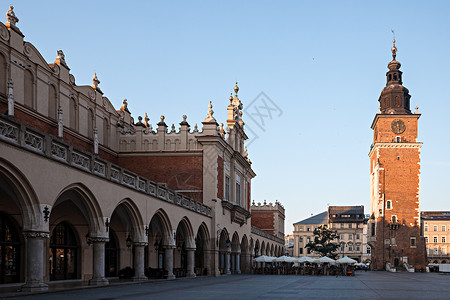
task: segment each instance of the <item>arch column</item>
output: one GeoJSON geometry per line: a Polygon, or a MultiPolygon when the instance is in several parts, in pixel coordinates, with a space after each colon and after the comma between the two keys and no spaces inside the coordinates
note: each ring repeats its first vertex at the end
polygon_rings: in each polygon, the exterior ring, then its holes
{"type": "Polygon", "coordinates": [[[241,254],[240,252],[236,252],[235,257],[235,273],[237,274],[241,274],[240,263],[240,258],[241,254]]]}
{"type": "Polygon", "coordinates": [[[175,247],[176,246],[170,245],[169,245],[165,247],[165,268],[168,273],[168,275],[167,279],[175,279],[175,275],[173,273],[173,251],[175,247]]]}
{"type": "Polygon", "coordinates": [[[191,278],[196,277],[196,275],[194,271],[195,261],[195,248],[188,248],[186,249],[187,253],[187,272],[186,276],[191,278]]]}
{"type": "Polygon", "coordinates": [[[48,232],[24,232],[23,234],[25,238],[27,243],[26,260],[27,264],[26,277],[26,282],[22,287],[22,291],[37,291],[48,290],[48,285],[44,283],[44,239],[48,239],[50,236],[48,232]]]}
{"type": "Polygon", "coordinates": [[[110,283],[105,277],[105,243],[109,241],[109,238],[97,237],[95,238],[89,238],[89,242],[93,243],[93,275],[91,280],[89,280],[89,285],[106,285],[110,283]]]}
{"type": "Polygon", "coordinates": [[[144,251],[145,245],[146,247],[148,243],[144,242],[135,242],[134,245],[135,252],[134,255],[134,261],[135,275],[133,278],[134,281],[144,281],[149,279],[145,276],[144,255],[144,251]]]}
{"type": "Polygon", "coordinates": [[[230,256],[231,252],[228,250],[227,252],[226,250],[225,257],[225,272],[228,276],[229,275],[231,274],[230,267],[230,256]]]}

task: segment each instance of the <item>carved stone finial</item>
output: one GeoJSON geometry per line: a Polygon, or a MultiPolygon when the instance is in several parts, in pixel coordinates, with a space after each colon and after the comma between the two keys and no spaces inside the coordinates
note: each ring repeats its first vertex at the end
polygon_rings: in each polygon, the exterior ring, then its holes
{"type": "Polygon", "coordinates": [[[255,205],[255,201],[253,199],[252,204],[253,205],[255,205]]]}
{"type": "Polygon", "coordinates": [[[175,126],[173,123],[171,127],[171,132],[175,132],[175,126]]]}
{"type": "Polygon", "coordinates": [[[198,132],[198,127],[197,122],[194,127],[194,132],[198,132]]]}
{"type": "Polygon", "coordinates": [[[212,109],[212,101],[210,101],[208,107],[209,107],[208,111],[208,115],[205,119],[204,122],[207,122],[216,121],[214,117],[213,116],[214,111],[212,109]]]}
{"type": "MultiPolygon", "coordinates": [[[[94,75],[92,79],[93,82],[92,87],[97,90],[98,88],[99,90],[98,86],[100,83],[99,79],[97,77],[96,72],[94,72],[94,75]]],[[[125,98],[124,102],[126,100],[125,98]]]]}
{"type": "Polygon", "coordinates": [[[264,205],[266,205],[266,200],[264,200],[264,205]]]}
{"type": "Polygon", "coordinates": [[[184,123],[185,122],[187,121],[187,115],[183,115],[182,118],[184,123]]]}
{"type": "Polygon", "coordinates": [[[150,120],[147,114],[148,113],[145,113],[144,118],[144,124],[147,128],[148,126],[149,120],[150,120]]]}
{"type": "Polygon", "coordinates": [[[122,111],[128,111],[128,107],[126,106],[128,106],[127,99],[124,99],[123,102],[123,104],[121,108],[119,109],[122,111]]]}
{"type": "Polygon", "coordinates": [[[160,117],[161,122],[164,122],[165,118],[164,114],[163,116],[162,114],[160,117]]]}
{"type": "Polygon", "coordinates": [[[381,106],[379,106],[378,109],[378,114],[382,113],[381,112],[381,106]]]}
{"type": "Polygon", "coordinates": [[[7,12],[6,14],[8,22],[11,24],[9,25],[13,25],[15,26],[19,21],[19,20],[16,16],[13,10],[15,8],[12,6],[10,6],[10,8],[7,12]]]}
{"type": "Polygon", "coordinates": [[[415,114],[416,114],[420,113],[418,111],[419,108],[417,104],[415,107],[415,114]]]}
{"type": "Polygon", "coordinates": [[[223,137],[225,133],[224,129],[223,128],[223,123],[220,123],[219,128],[221,129],[219,131],[221,136],[223,137]]]}
{"type": "Polygon", "coordinates": [[[245,158],[249,157],[248,156],[247,146],[246,145],[244,149],[243,156],[245,158]]]}
{"type": "MultiPolygon", "coordinates": [[[[57,50],[57,58],[55,59],[59,60],[60,64],[62,64],[66,66],[65,57],[64,52],[63,54],[63,50],[57,50]]],[[[94,75],[95,77],[95,72],[94,75]]]]}
{"type": "Polygon", "coordinates": [[[230,101],[230,105],[232,105],[233,98],[232,93],[231,91],[229,99],[230,101]]]}
{"type": "Polygon", "coordinates": [[[236,84],[234,88],[235,95],[237,96],[239,89],[238,84],[237,86],[238,82],[236,80],[236,84]]]}

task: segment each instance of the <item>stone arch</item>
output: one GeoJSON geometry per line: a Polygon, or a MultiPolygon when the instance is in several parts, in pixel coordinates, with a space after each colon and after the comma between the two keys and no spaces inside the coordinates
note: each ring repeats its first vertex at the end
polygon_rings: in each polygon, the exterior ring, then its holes
{"type": "Polygon", "coordinates": [[[195,238],[191,223],[187,217],[183,217],[179,223],[177,227],[177,231],[176,232],[178,238],[178,232],[179,228],[181,233],[185,235],[185,239],[186,247],[191,248],[195,248],[195,238]]]}
{"type": "Polygon", "coordinates": [[[23,174],[15,167],[7,161],[0,157],[0,186],[14,201],[20,210],[22,218],[22,223],[23,231],[42,230],[43,220],[41,219],[40,204],[35,192],[31,185],[23,174]]]}
{"type": "Polygon", "coordinates": [[[140,212],[134,201],[129,198],[125,198],[118,203],[113,212],[110,218],[111,222],[113,217],[114,213],[118,213],[121,218],[127,222],[130,226],[130,228],[134,241],[141,241],[145,240],[145,236],[143,228],[144,223],[140,212]]]}
{"type": "MultiPolygon", "coordinates": [[[[154,229],[159,229],[160,231],[161,236],[160,237],[162,242],[164,246],[175,246],[174,244],[174,240],[172,232],[172,226],[170,222],[169,218],[163,209],[158,209],[160,210],[156,211],[152,218],[150,222],[150,227],[149,234],[153,234],[158,233],[151,230],[154,229]],[[152,228],[152,224],[153,225],[158,228],[152,228]]],[[[156,236],[152,235],[152,239],[156,238],[154,237],[156,236]]],[[[150,240],[149,238],[149,242],[150,244],[150,240]]]]}
{"type": "Polygon", "coordinates": [[[265,241],[262,241],[260,251],[261,255],[267,255],[266,252],[265,241]]]}
{"type": "Polygon", "coordinates": [[[255,257],[256,257],[260,256],[262,252],[261,253],[262,248],[261,250],[261,245],[259,239],[257,239],[255,243],[255,249],[254,247],[255,257]]]}
{"type": "Polygon", "coordinates": [[[249,273],[250,272],[251,260],[251,256],[249,252],[249,245],[248,240],[246,235],[244,234],[241,240],[240,247],[240,270],[245,273],[249,273]]]}
{"type": "Polygon", "coordinates": [[[239,252],[241,251],[240,242],[239,236],[237,232],[234,232],[233,237],[232,235],[231,246],[231,251],[234,252],[239,252]]]}
{"type": "Polygon", "coordinates": [[[70,200],[78,207],[84,216],[89,225],[89,232],[92,233],[105,232],[105,227],[103,219],[103,215],[100,206],[92,192],[84,185],[81,183],[75,183],[68,186],[61,191],[56,198],[56,201],[54,202],[52,210],[57,206],[65,201],[70,200]],[[76,196],[72,198],[71,196],[76,196]]]}
{"type": "Polygon", "coordinates": [[[271,244],[270,251],[270,256],[275,256],[274,250],[274,246],[275,245],[271,244]]]}
{"type": "MultiPolygon", "coordinates": [[[[194,266],[196,271],[195,271],[197,275],[207,275],[208,270],[207,269],[207,252],[210,247],[209,243],[210,239],[210,235],[206,225],[203,221],[198,228],[195,240],[196,245],[195,254],[195,264],[194,266]]],[[[208,271],[212,274],[211,270],[208,271]]]]}

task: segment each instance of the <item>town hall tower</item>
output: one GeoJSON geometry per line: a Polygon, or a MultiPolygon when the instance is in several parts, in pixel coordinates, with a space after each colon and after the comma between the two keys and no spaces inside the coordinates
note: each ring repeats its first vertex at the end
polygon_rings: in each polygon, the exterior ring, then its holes
{"type": "Polygon", "coordinates": [[[387,82],[379,98],[379,110],[374,119],[371,126],[374,132],[372,145],[369,153],[370,161],[370,198],[371,216],[369,222],[369,242],[372,252],[372,265],[373,269],[394,268],[400,270],[425,268],[426,259],[425,242],[420,233],[420,153],[422,143],[417,141],[418,133],[418,121],[420,114],[416,110],[413,114],[410,109],[410,97],[409,90],[402,85],[402,74],[400,70],[401,64],[396,59],[397,50],[394,38],[392,50],[392,61],[388,63],[387,82]]]}

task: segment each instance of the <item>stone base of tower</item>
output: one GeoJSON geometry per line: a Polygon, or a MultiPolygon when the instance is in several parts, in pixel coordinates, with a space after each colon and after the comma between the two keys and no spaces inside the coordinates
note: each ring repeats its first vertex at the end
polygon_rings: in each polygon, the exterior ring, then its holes
{"type": "Polygon", "coordinates": [[[427,263],[427,257],[425,239],[420,233],[420,226],[415,226],[411,227],[398,223],[390,223],[380,220],[375,225],[375,235],[369,237],[369,243],[372,251],[371,266],[373,270],[386,270],[386,264],[389,263],[398,272],[403,271],[407,271],[404,265],[406,263],[417,272],[425,270],[427,263]]]}

